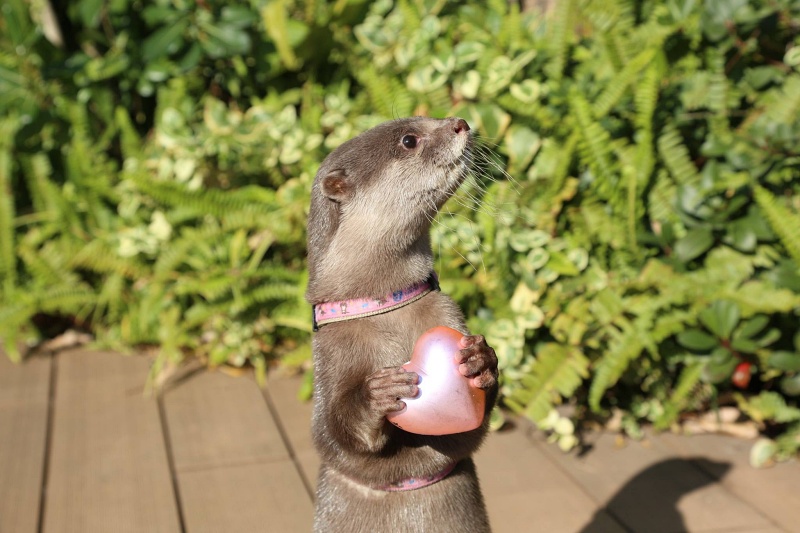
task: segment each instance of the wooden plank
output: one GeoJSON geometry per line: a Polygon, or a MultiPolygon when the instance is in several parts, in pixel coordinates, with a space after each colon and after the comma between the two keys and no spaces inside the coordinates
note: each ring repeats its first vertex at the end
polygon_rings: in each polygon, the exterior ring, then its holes
{"type": "Polygon", "coordinates": [[[115,353],[75,350],[58,355],[50,462],[44,516],[44,533],[177,532],[181,530],[157,402],[152,398],[145,398],[142,392],[148,370],[148,363],[144,358],[122,356],[115,353]]]}
{"type": "MultiPolygon", "coordinates": [[[[597,501],[604,502],[606,510],[631,530],[652,533],[667,533],[677,531],[690,531],[695,532],[755,530],[767,528],[773,525],[763,515],[729,492],[690,460],[665,453],[649,441],[628,443],[624,448],[617,447],[615,434],[602,433],[593,436],[593,448],[580,458],[572,454],[565,454],[553,446],[543,446],[543,450],[567,472],[597,501]]],[[[731,465],[724,463],[706,465],[721,472],[728,469],[731,465]]]]}
{"type": "Polygon", "coordinates": [[[164,405],[187,533],[230,531],[241,533],[269,531],[310,531],[313,514],[311,499],[273,418],[264,395],[251,377],[230,377],[220,373],[204,372],[187,379],[165,394],[164,405]]]}
{"type": "Polygon", "coordinates": [[[594,530],[610,533],[625,532],[615,521],[604,513],[594,514],[598,506],[577,484],[555,466],[540,449],[525,437],[522,429],[517,429],[490,434],[475,458],[480,481],[494,533],[530,531],[539,531],[551,533],[574,533],[593,520],[600,527],[594,530]]]}
{"type": "Polygon", "coordinates": [[[302,383],[302,377],[284,375],[277,372],[271,372],[268,377],[267,386],[264,394],[274,407],[285,435],[289,442],[295,461],[300,468],[307,485],[311,491],[315,491],[320,463],[319,457],[313,445],[311,434],[311,419],[313,406],[311,401],[301,401],[297,395],[302,383]]]}
{"type": "Polygon", "coordinates": [[[176,471],[242,464],[289,459],[289,455],[258,387],[250,377],[231,377],[218,372],[201,372],[189,378],[164,394],[164,405],[176,471]]]}
{"type": "Polygon", "coordinates": [[[45,463],[49,400],[49,385],[51,362],[49,357],[33,357],[18,365],[11,363],[5,353],[0,352],[0,533],[36,533],[38,529],[43,472],[45,463]]]}
{"type": "Polygon", "coordinates": [[[222,532],[253,533],[273,532],[290,533],[311,531],[313,516],[313,507],[294,465],[290,460],[281,460],[276,462],[262,463],[179,472],[179,483],[187,533],[218,533],[222,532]]]}
{"type": "MultiPolygon", "coordinates": [[[[708,473],[718,479],[725,488],[758,510],[772,521],[787,531],[795,531],[800,520],[800,506],[797,501],[797,496],[800,492],[800,461],[791,461],[777,464],[771,468],[757,469],[749,465],[749,453],[754,441],[749,441],[721,435],[712,435],[680,436],[669,434],[662,434],[654,442],[659,446],[683,457],[692,458],[700,457],[712,461],[731,464],[731,469],[721,476],[712,469],[708,469],[708,473]]],[[[699,466],[704,467],[708,462],[700,462],[699,466]]]]}

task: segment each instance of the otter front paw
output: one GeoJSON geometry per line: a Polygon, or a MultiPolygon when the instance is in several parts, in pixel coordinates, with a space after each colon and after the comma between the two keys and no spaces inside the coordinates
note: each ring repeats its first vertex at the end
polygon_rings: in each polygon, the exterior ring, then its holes
{"type": "Polygon", "coordinates": [[[494,349],[488,346],[483,336],[479,335],[461,337],[459,344],[462,348],[456,357],[459,363],[459,372],[463,375],[472,379],[472,383],[477,387],[484,389],[489,389],[497,383],[498,371],[497,365],[498,363],[494,349]]]}
{"type": "Polygon", "coordinates": [[[401,367],[388,367],[375,372],[366,379],[366,389],[368,406],[372,411],[382,417],[389,413],[399,411],[405,408],[405,403],[400,399],[417,397],[419,391],[418,387],[419,377],[417,373],[408,371],[401,367]]]}

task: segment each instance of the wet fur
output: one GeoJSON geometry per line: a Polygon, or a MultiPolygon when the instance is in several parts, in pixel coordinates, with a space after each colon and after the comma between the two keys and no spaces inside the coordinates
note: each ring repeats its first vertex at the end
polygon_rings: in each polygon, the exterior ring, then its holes
{"type": "MultiPolygon", "coordinates": [[[[436,291],[413,303],[386,314],[323,326],[314,338],[315,398],[312,434],[322,460],[317,493],[315,532],[487,532],[489,524],[471,456],[485,437],[489,413],[496,397],[496,357],[480,336],[470,337],[462,356],[469,375],[487,389],[487,414],[482,427],[469,432],[443,436],[423,436],[404,432],[385,421],[385,413],[403,407],[396,399],[415,395],[417,375],[397,369],[410,358],[415,340],[430,328],[444,324],[468,335],[462,312],[448,296],[436,291]],[[401,492],[386,492],[370,488],[403,479],[434,474],[454,461],[460,461],[456,469],[442,481],[423,489],[401,492]]],[[[463,180],[468,165],[471,138],[454,132],[455,119],[440,120],[415,118],[387,122],[342,145],[323,162],[314,181],[308,228],[309,282],[307,298],[312,304],[361,297],[377,297],[427,278],[434,265],[429,236],[430,224],[437,211],[463,180]],[[408,151],[400,141],[406,134],[419,137],[418,149],[408,151]]]]}

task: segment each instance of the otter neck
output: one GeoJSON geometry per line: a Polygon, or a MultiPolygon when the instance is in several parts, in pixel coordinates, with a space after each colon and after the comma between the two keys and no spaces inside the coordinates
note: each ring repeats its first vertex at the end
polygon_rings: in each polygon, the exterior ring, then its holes
{"type": "Polygon", "coordinates": [[[433,257],[429,237],[427,233],[401,249],[392,249],[389,242],[382,246],[370,246],[366,243],[344,239],[334,240],[326,254],[312,270],[306,299],[312,304],[349,299],[377,297],[404,288],[427,279],[433,269],[433,257]]]}

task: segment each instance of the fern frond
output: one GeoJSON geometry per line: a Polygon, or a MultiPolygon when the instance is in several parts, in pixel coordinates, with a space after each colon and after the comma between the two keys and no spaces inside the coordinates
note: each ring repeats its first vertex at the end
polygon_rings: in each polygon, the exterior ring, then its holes
{"type": "Polygon", "coordinates": [[[573,162],[574,155],[581,138],[580,132],[574,131],[568,138],[559,152],[559,157],[558,162],[548,185],[545,197],[553,197],[562,191],[564,183],[568,176],[570,168],[573,162]]]}
{"type": "Polygon", "coordinates": [[[0,279],[2,283],[1,289],[3,294],[10,294],[16,284],[17,273],[16,268],[16,257],[14,251],[16,238],[13,223],[15,213],[14,198],[11,181],[12,165],[11,148],[8,144],[13,137],[13,132],[16,128],[10,118],[0,123],[0,169],[0,279]]]}
{"type": "Polygon", "coordinates": [[[530,373],[522,378],[523,388],[515,390],[511,396],[506,398],[506,402],[517,411],[522,412],[533,421],[538,422],[545,419],[555,403],[559,401],[559,396],[569,398],[588,375],[589,361],[578,347],[547,343],[539,350],[534,364],[530,373]]]}
{"type": "Polygon", "coordinates": [[[650,220],[664,222],[677,222],[678,220],[675,210],[674,202],[676,193],[676,186],[665,169],[661,169],[656,175],[653,187],[650,190],[647,199],[647,208],[650,220]]]}
{"type": "Polygon", "coordinates": [[[696,167],[689,157],[689,153],[678,130],[672,125],[665,127],[657,142],[658,150],[660,156],[676,183],[680,185],[695,185],[699,182],[700,177],[696,167]]]}
{"type": "Polygon", "coordinates": [[[276,301],[296,299],[300,293],[300,289],[297,285],[281,283],[272,283],[263,285],[251,289],[236,298],[231,306],[231,312],[238,313],[255,306],[270,301],[276,301]]]}
{"type": "Polygon", "coordinates": [[[53,195],[58,193],[54,188],[52,183],[49,181],[49,177],[52,173],[52,167],[46,155],[41,152],[30,157],[20,157],[19,162],[23,168],[23,172],[34,209],[38,213],[45,213],[54,210],[56,204],[54,201],[53,195]]]}
{"type": "Polygon", "coordinates": [[[123,291],[125,287],[125,277],[118,273],[113,273],[107,276],[103,283],[98,296],[95,314],[98,317],[106,315],[106,321],[110,323],[116,322],[122,313],[124,306],[123,291]]]}
{"type": "Polygon", "coordinates": [[[623,95],[627,88],[637,80],[641,71],[650,64],[658,51],[657,49],[651,48],[643,51],[638,54],[626,64],[624,68],[613,77],[607,84],[605,89],[597,99],[594,105],[594,117],[601,118],[608,114],[617,103],[623,95]]]}
{"type": "Polygon", "coordinates": [[[221,218],[233,211],[245,211],[256,215],[260,213],[268,213],[277,209],[277,203],[274,191],[259,186],[248,186],[232,190],[209,189],[191,190],[182,184],[174,182],[157,181],[143,177],[135,177],[134,181],[141,192],[164,204],[193,210],[196,214],[201,216],[210,215],[221,218]]]}
{"type": "Polygon", "coordinates": [[[709,62],[709,69],[711,73],[709,81],[707,100],[708,108],[718,114],[723,114],[727,107],[727,99],[729,82],[725,73],[725,59],[723,54],[713,54],[709,62]]]}
{"type": "Polygon", "coordinates": [[[175,284],[174,289],[176,294],[182,296],[199,295],[208,301],[213,302],[218,300],[230,293],[238,280],[236,275],[229,273],[228,268],[216,269],[205,272],[196,277],[183,276],[175,284]]]}
{"type": "Polygon", "coordinates": [[[37,308],[43,312],[56,313],[60,313],[66,315],[73,315],[81,313],[85,308],[94,306],[98,302],[97,294],[89,287],[84,284],[78,285],[56,286],[47,288],[45,291],[36,295],[37,308]]]}
{"type": "Polygon", "coordinates": [[[790,211],[786,206],[782,204],[768,191],[757,184],[754,188],[754,197],[773,231],[777,234],[781,242],[795,262],[800,269],[800,213],[790,211]]]}
{"type": "Polygon", "coordinates": [[[500,29],[497,34],[498,44],[504,49],[512,47],[523,39],[524,34],[519,5],[504,3],[504,7],[508,10],[502,18],[500,29]]]}
{"type": "Polygon", "coordinates": [[[800,111],[800,74],[794,73],[788,75],[778,94],[773,93],[774,95],[773,99],[766,109],[765,114],[768,119],[779,124],[794,124],[800,111]]]}
{"type": "Polygon", "coordinates": [[[22,243],[18,248],[18,255],[28,271],[30,276],[40,285],[53,285],[61,283],[66,283],[70,280],[74,280],[75,276],[66,265],[67,259],[60,249],[52,242],[48,242],[42,248],[34,249],[22,243]]]}
{"type": "Polygon", "coordinates": [[[660,63],[663,61],[663,57],[656,57],[648,65],[640,81],[635,85],[634,94],[634,100],[636,112],[634,119],[634,123],[638,130],[646,132],[652,140],[653,122],[653,115],[657,104],[662,71],[660,63]]]}
{"type": "Polygon", "coordinates": [[[403,22],[403,28],[406,33],[411,34],[415,33],[421,26],[422,20],[421,16],[413,4],[407,0],[400,0],[396,5],[396,9],[402,14],[403,22]]]}
{"type": "Polygon", "coordinates": [[[632,362],[641,355],[645,345],[638,330],[631,325],[628,325],[621,331],[609,326],[611,340],[606,351],[596,365],[594,377],[590,385],[589,398],[589,407],[596,412],[600,411],[600,403],[605,392],[610,388],[614,386],[632,362]]]}
{"type": "Polygon", "coordinates": [[[103,240],[97,238],[89,242],[70,258],[68,266],[72,268],[86,269],[96,273],[117,274],[129,279],[136,279],[144,276],[147,269],[134,258],[122,258],[103,240]]]}
{"type": "Polygon", "coordinates": [[[654,425],[657,429],[666,429],[677,419],[679,414],[684,407],[686,403],[687,398],[692,392],[700,381],[705,364],[696,363],[685,366],[679,377],[676,385],[664,406],[664,412],[655,420],[654,425]]]}
{"type": "Polygon", "coordinates": [[[612,145],[609,133],[593,119],[589,104],[577,91],[573,91],[570,96],[570,107],[577,121],[577,129],[580,133],[581,139],[579,146],[582,161],[592,172],[597,179],[608,185],[613,184],[616,180],[611,154],[612,150],[612,145]]]}
{"type": "Polygon", "coordinates": [[[562,0],[557,3],[550,23],[548,29],[548,40],[550,52],[552,58],[546,67],[547,74],[554,80],[561,80],[567,59],[567,56],[573,32],[574,22],[575,0],[562,0]]]}
{"type": "Polygon", "coordinates": [[[361,84],[365,88],[371,104],[377,114],[387,118],[410,115],[413,111],[415,99],[405,86],[396,77],[379,74],[373,65],[364,68],[356,69],[354,73],[361,84]]]}

